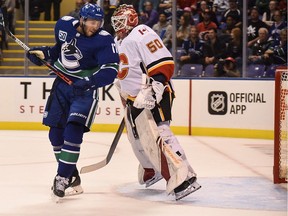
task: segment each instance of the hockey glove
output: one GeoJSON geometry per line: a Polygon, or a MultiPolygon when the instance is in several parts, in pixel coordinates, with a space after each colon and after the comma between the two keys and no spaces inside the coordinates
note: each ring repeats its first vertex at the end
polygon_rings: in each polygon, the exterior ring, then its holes
{"type": "Polygon", "coordinates": [[[151,83],[155,98],[156,98],[156,103],[160,103],[161,99],[162,101],[162,96],[165,89],[165,87],[161,82],[157,81],[156,81],[151,78],[153,80],[152,83],[151,83]]]}
{"type": "Polygon", "coordinates": [[[49,52],[50,48],[46,46],[41,46],[43,47],[36,47],[32,48],[26,53],[26,57],[33,63],[36,65],[40,66],[43,65],[42,61],[40,59],[47,61],[49,58],[50,60],[50,54],[49,52]]]}
{"type": "Polygon", "coordinates": [[[85,77],[82,79],[77,81],[73,84],[74,90],[74,92],[78,94],[79,96],[79,93],[83,94],[83,92],[87,91],[93,88],[94,87],[92,83],[92,80],[90,78],[86,77],[85,77]]]}
{"type": "Polygon", "coordinates": [[[155,107],[155,103],[156,101],[154,97],[153,96],[154,92],[153,94],[152,86],[150,85],[145,85],[145,87],[141,89],[136,98],[133,104],[133,106],[139,109],[148,109],[150,110],[154,108],[155,107]]]}

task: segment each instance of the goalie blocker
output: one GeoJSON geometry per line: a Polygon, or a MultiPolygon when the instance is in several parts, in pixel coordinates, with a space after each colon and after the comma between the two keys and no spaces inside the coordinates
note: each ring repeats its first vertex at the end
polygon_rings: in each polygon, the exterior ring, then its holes
{"type": "MultiPolygon", "coordinates": [[[[189,164],[183,151],[178,143],[168,143],[166,142],[165,137],[171,138],[172,134],[168,125],[166,128],[161,125],[157,126],[152,115],[151,111],[144,109],[138,116],[135,121],[136,126],[140,142],[147,158],[153,165],[154,169],[162,175],[167,182],[167,186],[166,191],[169,194],[176,194],[176,200],[180,199],[201,188],[201,187],[196,181],[196,174],[192,168],[189,164]],[[175,146],[179,149],[175,152],[175,146]]],[[[176,142],[176,138],[172,140],[176,142]]]]}

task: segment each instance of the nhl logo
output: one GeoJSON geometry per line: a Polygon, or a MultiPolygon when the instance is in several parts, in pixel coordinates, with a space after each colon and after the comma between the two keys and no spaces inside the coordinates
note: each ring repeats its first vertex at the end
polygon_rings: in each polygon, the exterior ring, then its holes
{"type": "Polygon", "coordinates": [[[217,94],[215,94],[211,96],[210,106],[212,110],[216,111],[214,112],[219,112],[223,111],[223,110],[225,106],[224,102],[224,98],[223,95],[217,94]]]}
{"type": "Polygon", "coordinates": [[[227,112],[227,93],[222,91],[213,91],[208,94],[208,112],[213,115],[225,115],[227,112]]]}

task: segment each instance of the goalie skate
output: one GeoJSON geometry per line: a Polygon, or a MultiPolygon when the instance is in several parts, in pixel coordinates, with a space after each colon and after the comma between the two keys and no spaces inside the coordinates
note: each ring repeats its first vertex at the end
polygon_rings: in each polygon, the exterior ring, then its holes
{"type": "Polygon", "coordinates": [[[151,186],[159,181],[163,178],[161,174],[153,169],[154,168],[143,168],[141,164],[139,164],[138,171],[138,180],[141,185],[144,184],[145,184],[146,189],[147,188],[151,186]]]}
{"type": "Polygon", "coordinates": [[[181,185],[174,189],[176,201],[177,201],[185,197],[201,188],[201,186],[196,182],[197,178],[195,177],[193,177],[187,181],[184,181],[181,185]]]}
{"type": "Polygon", "coordinates": [[[145,182],[145,187],[147,188],[153,185],[162,179],[164,178],[158,173],[150,179],[145,182]]]}

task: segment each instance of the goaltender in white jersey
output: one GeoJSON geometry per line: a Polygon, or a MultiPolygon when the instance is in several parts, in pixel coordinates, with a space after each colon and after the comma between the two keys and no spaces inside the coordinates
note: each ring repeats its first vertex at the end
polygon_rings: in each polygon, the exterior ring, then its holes
{"type": "Polygon", "coordinates": [[[112,25],[116,33],[116,45],[119,52],[120,60],[117,85],[125,108],[125,123],[127,130],[127,134],[133,150],[139,162],[138,179],[140,184],[145,184],[147,188],[163,178],[167,181],[166,193],[175,195],[176,200],[179,200],[202,187],[197,182],[196,174],[189,163],[182,148],[170,128],[172,103],[175,96],[171,80],[174,70],[174,63],[172,55],[164,45],[160,37],[149,27],[145,25],[138,25],[138,16],[132,5],[119,5],[112,17],[112,25]]]}
{"type": "Polygon", "coordinates": [[[147,71],[148,76],[152,76],[154,74],[159,70],[167,77],[168,81],[171,77],[171,70],[173,74],[174,66],[174,62],[170,52],[166,49],[161,40],[158,36],[149,26],[141,24],[135,27],[125,39],[121,40],[116,40],[116,44],[120,53],[120,66],[118,76],[120,80],[121,86],[121,90],[131,96],[137,96],[142,87],[142,81],[143,69],[147,71]],[[141,69],[139,64],[144,65],[141,69]]]}

